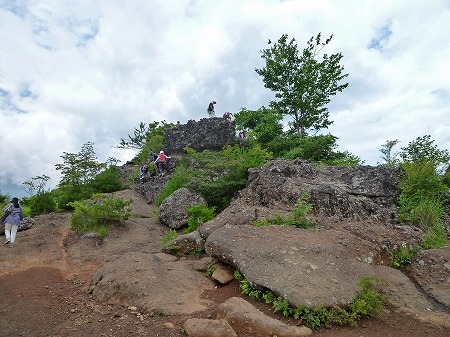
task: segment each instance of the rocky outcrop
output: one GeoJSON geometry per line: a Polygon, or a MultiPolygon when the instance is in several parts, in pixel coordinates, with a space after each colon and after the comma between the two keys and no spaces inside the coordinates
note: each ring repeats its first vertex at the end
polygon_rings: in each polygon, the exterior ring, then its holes
{"type": "Polygon", "coordinates": [[[191,148],[197,151],[209,150],[214,151],[219,151],[223,149],[223,147],[234,142],[235,132],[234,122],[223,118],[206,118],[199,121],[190,120],[185,124],[181,124],[167,131],[164,142],[164,146],[165,152],[171,155],[179,155],[184,153],[184,148],[187,147],[191,148]]]}
{"type": "Polygon", "coordinates": [[[311,201],[314,205],[313,213],[326,221],[365,221],[379,223],[394,223],[398,212],[397,200],[400,192],[398,186],[399,172],[382,167],[362,166],[351,167],[343,166],[333,166],[319,169],[315,164],[301,160],[275,160],[268,165],[260,168],[250,169],[247,187],[239,192],[229,207],[213,220],[203,225],[200,230],[201,236],[206,237],[216,229],[227,223],[239,225],[270,217],[276,214],[291,212],[302,194],[307,193],[311,195],[311,201]]]}
{"type": "Polygon", "coordinates": [[[177,190],[164,200],[160,207],[159,217],[160,223],[169,227],[173,229],[178,229],[184,227],[188,225],[188,218],[186,210],[188,206],[196,206],[201,204],[207,206],[206,202],[202,195],[196,192],[191,191],[185,188],[181,188],[177,190]]]}

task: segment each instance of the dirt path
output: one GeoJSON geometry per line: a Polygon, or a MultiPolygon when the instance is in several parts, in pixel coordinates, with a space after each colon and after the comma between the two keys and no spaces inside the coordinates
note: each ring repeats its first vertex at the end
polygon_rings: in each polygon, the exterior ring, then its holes
{"type": "MultiPolygon", "coordinates": [[[[136,214],[153,223],[154,227],[149,228],[136,221],[124,228],[115,229],[100,247],[93,239],[75,237],[70,230],[70,216],[66,214],[51,214],[39,217],[35,226],[27,231],[19,232],[16,247],[12,248],[1,245],[0,250],[0,337],[21,336],[118,336],[160,336],[164,337],[185,336],[181,329],[188,316],[165,316],[161,313],[144,313],[124,307],[95,301],[86,291],[91,278],[98,267],[117,256],[131,250],[136,251],[152,252],[158,247],[161,235],[167,229],[158,227],[154,219],[154,210],[141,199],[137,199],[133,206],[136,214]]],[[[315,330],[312,336],[329,337],[420,337],[424,336],[441,337],[450,337],[450,330],[417,320],[392,308],[388,308],[386,313],[375,318],[360,321],[357,327],[337,327],[315,330]]],[[[195,317],[203,317],[214,318],[216,306],[232,296],[241,296],[269,315],[293,324],[298,323],[291,319],[286,319],[277,314],[273,314],[268,306],[241,295],[237,282],[233,282],[226,286],[218,286],[213,290],[206,291],[201,295],[214,303],[208,310],[195,314],[195,317]]],[[[123,196],[136,198],[132,191],[124,192],[123,196]]],[[[257,337],[240,332],[239,337],[257,337]]]]}

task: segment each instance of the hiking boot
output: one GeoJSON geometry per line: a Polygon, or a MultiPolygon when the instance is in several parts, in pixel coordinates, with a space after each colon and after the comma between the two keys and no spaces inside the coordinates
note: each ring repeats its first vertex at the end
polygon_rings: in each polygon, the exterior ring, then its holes
{"type": "Polygon", "coordinates": [[[10,240],[6,240],[4,244],[5,245],[9,244],[10,242],[10,240]]]}
{"type": "Polygon", "coordinates": [[[12,248],[15,246],[14,243],[9,243],[9,247],[12,248]]]}

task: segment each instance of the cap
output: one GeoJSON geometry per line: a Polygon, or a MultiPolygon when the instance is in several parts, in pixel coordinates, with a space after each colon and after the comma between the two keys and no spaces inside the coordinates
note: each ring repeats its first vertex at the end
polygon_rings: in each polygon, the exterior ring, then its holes
{"type": "Polygon", "coordinates": [[[165,152],[161,150],[159,153],[162,154],[165,152]]]}
{"type": "Polygon", "coordinates": [[[211,102],[214,104],[216,104],[216,101],[214,100],[211,102]]]}
{"type": "Polygon", "coordinates": [[[9,202],[18,203],[19,201],[20,200],[16,197],[12,198],[13,199],[9,202]]]}

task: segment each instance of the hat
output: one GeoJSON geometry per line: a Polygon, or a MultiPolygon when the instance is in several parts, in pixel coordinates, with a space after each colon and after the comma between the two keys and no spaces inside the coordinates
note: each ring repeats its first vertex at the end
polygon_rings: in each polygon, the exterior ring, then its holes
{"type": "Polygon", "coordinates": [[[20,200],[16,197],[12,198],[13,199],[9,202],[15,203],[18,203],[19,201],[20,200]]]}
{"type": "Polygon", "coordinates": [[[214,104],[216,104],[216,101],[214,100],[211,102],[214,104]]]}
{"type": "Polygon", "coordinates": [[[161,150],[159,153],[162,154],[165,152],[161,150]]]}

